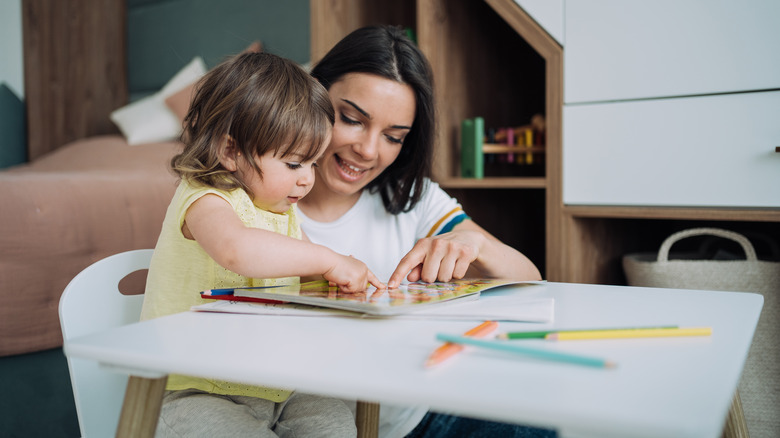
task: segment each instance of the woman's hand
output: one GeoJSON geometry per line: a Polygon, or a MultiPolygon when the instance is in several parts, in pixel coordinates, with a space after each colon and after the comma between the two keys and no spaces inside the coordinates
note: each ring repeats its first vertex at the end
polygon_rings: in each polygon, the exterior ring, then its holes
{"type": "Polygon", "coordinates": [[[464,231],[454,231],[436,236],[418,240],[415,245],[402,259],[388,282],[388,287],[395,288],[400,284],[404,277],[410,282],[419,281],[430,282],[447,281],[464,278],[472,262],[476,260],[480,252],[481,245],[486,239],[482,234],[476,231],[466,230],[464,231]]]}
{"type": "Polygon", "coordinates": [[[472,221],[467,220],[460,223],[450,232],[417,241],[415,245],[402,259],[388,282],[388,288],[397,288],[405,277],[410,282],[418,281],[431,282],[465,278],[466,275],[493,278],[502,278],[522,280],[540,280],[541,276],[538,270],[530,260],[518,251],[504,244],[472,221]]]}

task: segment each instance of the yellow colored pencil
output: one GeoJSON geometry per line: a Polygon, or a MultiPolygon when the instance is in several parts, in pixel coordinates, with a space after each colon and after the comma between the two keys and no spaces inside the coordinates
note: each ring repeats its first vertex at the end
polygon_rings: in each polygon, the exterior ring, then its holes
{"type": "Polygon", "coordinates": [[[694,327],[692,328],[662,328],[615,330],[572,331],[568,332],[564,331],[551,333],[544,337],[548,340],[585,340],[608,339],[635,338],[662,337],[701,336],[710,336],[712,332],[711,327],[694,327]]]}

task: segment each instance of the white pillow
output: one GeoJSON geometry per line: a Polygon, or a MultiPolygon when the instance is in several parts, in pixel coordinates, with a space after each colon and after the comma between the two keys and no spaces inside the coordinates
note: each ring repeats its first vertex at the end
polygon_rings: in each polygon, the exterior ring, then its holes
{"type": "Polygon", "coordinates": [[[182,130],[182,125],[179,119],[166,105],[164,101],[168,97],[194,82],[206,73],[207,69],[202,57],[195,57],[192,61],[180,70],[159,92],[113,111],[110,115],[111,120],[117,125],[127,140],[128,144],[133,145],[146,143],[168,141],[178,138],[182,130]]]}

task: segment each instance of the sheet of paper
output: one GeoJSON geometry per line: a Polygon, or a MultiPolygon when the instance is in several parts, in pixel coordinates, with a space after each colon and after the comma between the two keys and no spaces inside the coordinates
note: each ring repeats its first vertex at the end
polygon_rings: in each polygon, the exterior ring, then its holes
{"type": "Polygon", "coordinates": [[[428,319],[437,318],[441,319],[486,320],[528,322],[539,322],[543,323],[552,322],[554,315],[554,299],[547,297],[527,297],[508,295],[494,296],[487,293],[481,295],[478,300],[451,305],[408,313],[404,317],[415,317],[428,319]]]}
{"type": "Polygon", "coordinates": [[[192,311],[228,313],[268,315],[291,316],[336,316],[359,317],[362,315],[348,311],[318,307],[292,303],[278,304],[255,303],[224,300],[220,300],[191,307],[192,311]]]}

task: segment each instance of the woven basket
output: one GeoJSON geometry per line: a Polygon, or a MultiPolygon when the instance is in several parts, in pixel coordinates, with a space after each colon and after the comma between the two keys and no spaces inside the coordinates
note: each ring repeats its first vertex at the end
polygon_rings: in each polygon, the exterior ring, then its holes
{"type": "MultiPolygon", "coordinates": [[[[780,268],[780,262],[759,260],[751,242],[741,234],[717,228],[694,228],[672,234],[662,244],[657,254],[653,253],[629,254],[623,257],[623,266],[630,286],[636,286],[733,291],[761,293],[764,298],[764,304],[739,387],[739,391],[749,432],[751,437],[780,437],[780,347],[780,268]],[[679,253],[669,256],[672,245],[682,239],[693,236],[715,236],[736,241],[745,252],[746,260],[702,260],[703,249],[696,253],[679,253]]],[[[769,242],[776,260],[780,260],[776,244],[769,242]]]]}
{"type": "Polygon", "coordinates": [[[734,232],[716,228],[695,228],[678,232],[668,237],[662,244],[657,254],[653,253],[638,253],[624,256],[623,265],[629,285],[686,289],[720,290],[754,292],[766,292],[773,291],[777,293],[780,289],[780,262],[758,260],[753,245],[744,235],[734,232]],[[702,260],[703,251],[692,253],[678,253],[670,258],[669,253],[673,244],[684,238],[703,235],[717,236],[735,241],[741,245],[746,255],[746,260],[702,260]]]}

